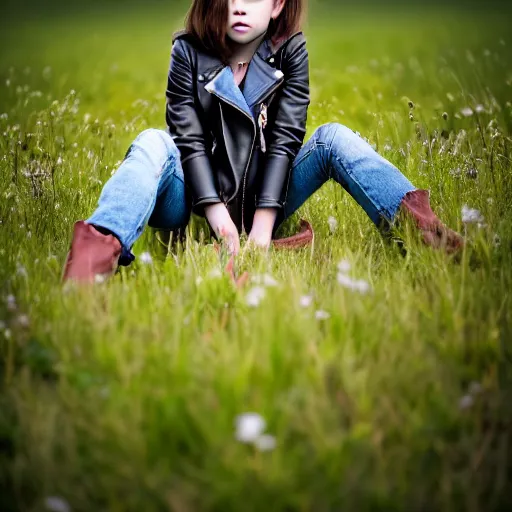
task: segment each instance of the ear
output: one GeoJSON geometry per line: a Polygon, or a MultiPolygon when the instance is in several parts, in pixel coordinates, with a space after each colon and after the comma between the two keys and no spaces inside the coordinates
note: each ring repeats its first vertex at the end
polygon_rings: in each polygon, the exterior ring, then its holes
{"type": "Polygon", "coordinates": [[[275,19],[280,15],[285,5],[286,1],[287,0],[274,0],[274,7],[272,12],[271,17],[275,19]]]}

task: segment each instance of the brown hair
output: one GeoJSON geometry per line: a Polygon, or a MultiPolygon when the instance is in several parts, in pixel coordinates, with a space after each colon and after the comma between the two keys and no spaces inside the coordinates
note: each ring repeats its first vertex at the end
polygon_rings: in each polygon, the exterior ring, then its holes
{"type": "MultiPolygon", "coordinates": [[[[218,55],[226,65],[231,54],[227,43],[226,28],[228,16],[229,0],[194,0],[186,16],[185,25],[185,31],[196,37],[206,50],[213,52],[218,55]]],[[[286,0],[283,8],[276,20],[271,20],[267,33],[274,46],[278,46],[281,40],[285,40],[294,33],[300,30],[306,10],[306,0],[286,0]]]]}

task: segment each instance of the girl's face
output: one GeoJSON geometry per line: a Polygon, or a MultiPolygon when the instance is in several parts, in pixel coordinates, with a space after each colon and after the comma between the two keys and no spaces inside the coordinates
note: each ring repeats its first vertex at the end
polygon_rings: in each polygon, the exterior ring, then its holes
{"type": "Polygon", "coordinates": [[[277,18],[281,12],[284,6],[285,0],[228,0],[229,4],[229,10],[227,32],[227,36],[236,43],[243,44],[248,44],[264,34],[267,31],[271,18],[277,18]]]}

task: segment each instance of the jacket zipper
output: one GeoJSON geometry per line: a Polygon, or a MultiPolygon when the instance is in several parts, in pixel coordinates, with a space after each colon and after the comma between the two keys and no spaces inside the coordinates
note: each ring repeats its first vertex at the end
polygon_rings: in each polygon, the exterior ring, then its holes
{"type": "MultiPolygon", "coordinates": [[[[242,231],[245,231],[244,220],[244,212],[245,190],[246,181],[247,173],[251,160],[254,149],[255,142],[257,137],[257,131],[256,124],[253,117],[248,115],[248,114],[235,104],[223,98],[216,94],[212,90],[212,94],[219,98],[222,101],[230,105],[250,119],[253,127],[253,140],[250,153],[249,158],[245,167],[243,175],[242,192],[242,231]]],[[[263,101],[271,95],[281,84],[285,80],[281,80],[269,91],[265,95],[255,103],[263,102],[260,110],[260,114],[261,116],[261,111],[264,104],[263,101]]],[[[263,130],[261,130],[260,135],[262,140],[264,141],[263,130]]],[[[266,106],[265,104],[265,115],[266,113],[266,106]]],[[[266,143],[265,145],[265,152],[266,150],[266,143]]]]}
{"type": "Polygon", "coordinates": [[[250,119],[253,127],[253,140],[250,155],[244,170],[243,177],[242,203],[242,230],[245,231],[244,220],[244,205],[245,189],[245,185],[247,170],[250,164],[254,147],[254,143],[256,139],[257,135],[257,131],[253,117],[249,115],[238,106],[232,102],[228,101],[224,98],[222,98],[213,92],[211,93],[218,97],[222,101],[230,105],[237,110],[243,114],[249,119],[250,119]]]}

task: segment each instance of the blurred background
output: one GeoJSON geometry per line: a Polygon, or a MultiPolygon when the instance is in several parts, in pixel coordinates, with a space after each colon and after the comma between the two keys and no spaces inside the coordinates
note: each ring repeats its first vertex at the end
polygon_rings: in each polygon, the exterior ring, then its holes
{"type": "MultiPolygon", "coordinates": [[[[500,79],[493,94],[504,99],[511,90],[506,82],[509,50],[510,3],[488,0],[434,0],[427,2],[416,0],[309,0],[309,17],[304,27],[309,47],[313,102],[318,98],[336,98],[343,106],[332,111],[342,110],[347,121],[358,127],[368,125],[359,106],[351,112],[351,106],[359,103],[362,94],[372,107],[384,108],[375,103],[375,94],[422,96],[424,104],[433,108],[440,98],[429,98],[431,90],[438,88],[439,68],[433,57],[444,58],[452,73],[452,81],[457,88],[463,87],[468,93],[482,88],[466,56],[498,51],[504,80],[500,79]],[[391,81],[380,80],[374,62],[383,62],[388,68],[406,63],[391,81]]],[[[41,98],[33,97],[25,112],[47,105],[49,92],[58,99],[73,89],[79,93],[82,106],[95,115],[116,115],[138,100],[152,102],[143,119],[149,124],[162,126],[164,94],[173,32],[181,27],[190,2],[185,0],[147,0],[143,2],[131,0],[92,0],[85,2],[76,0],[39,2],[32,0],[7,0],[2,3],[0,21],[0,109],[5,112],[16,98],[16,87],[3,88],[6,83],[41,91],[41,98]]],[[[313,104],[312,115],[314,121],[318,115],[313,104]]]]}

